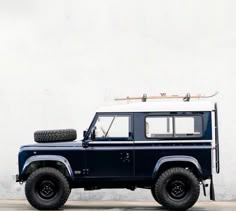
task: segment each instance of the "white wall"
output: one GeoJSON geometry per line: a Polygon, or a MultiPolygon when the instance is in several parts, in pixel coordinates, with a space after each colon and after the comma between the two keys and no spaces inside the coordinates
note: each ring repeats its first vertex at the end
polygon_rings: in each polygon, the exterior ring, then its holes
{"type": "MultiPolygon", "coordinates": [[[[23,198],[23,187],[15,183],[11,176],[17,172],[17,155],[19,147],[24,144],[33,143],[33,132],[38,129],[71,128],[77,129],[79,135],[88,126],[96,108],[100,106],[112,103],[114,97],[130,95],[141,95],[145,93],[155,95],[161,92],[180,94],[189,92],[197,94],[202,93],[209,94],[217,90],[221,93],[214,100],[218,102],[220,111],[221,165],[221,174],[215,177],[217,198],[221,200],[226,199],[236,199],[235,160],[236,141],[235,126],[236,113],[234,110],[236,105],[235,94],[236,85],[235,81],[236,59],[236,24],[235,1],[204,0],[196,1],[189,0],[167,1],[122,0],[112,1],[108,0],[72,1],[12,1],[0,1],[0,132],[0,169],[0,198],[23,198]]],[[[120,199],[152,199],[147,191],[140,191],[130,195],[128,191],[111,191],[100,191],[92,193],[82,193],[74,194],[71,198],[120,199]]]]}

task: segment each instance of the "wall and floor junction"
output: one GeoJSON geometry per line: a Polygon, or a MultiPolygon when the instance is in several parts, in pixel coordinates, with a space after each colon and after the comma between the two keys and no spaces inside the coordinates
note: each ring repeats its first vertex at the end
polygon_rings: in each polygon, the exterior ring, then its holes
{"type": "MultiPolygon", "coordinates": [[[[188,92],[195,94],[210,94],[219,90],[219,95],[212,100],[218,102],[219,112],[221,159],[221,175],[215,175],[216,196],[218,200],[236,200],[235,160],[236,143],[235,124],[236,114],[235,110],[236,104],[235,92],[236,88],[236,24],[235,1],[231,0],[203,1],[147,1],[139,0],[121,1],[97,0],[81,1],[21,1],[12,0],[8,1],[0,1],[0,105],[0,168],[0,198],[9,199],[19,199],[24,198],[24,186],[15,183],[12,175],[17,174],[17,153],[21,145],[33,143],[33,132],[40,129],[75,128],[81,137],[83,130],[87,128],[97,107],[114,103],[112,98],[146,93],[150,95],[156,95],[160,93],[175,94],[184,94],[188,92]]],[[[151,200],[151,194],[145,190],[139,190],[131,194],[128,190],[103,190],[92,192],[85,192],[78,190],[71,195],[71,199],[116,200],[151,200]]]]}

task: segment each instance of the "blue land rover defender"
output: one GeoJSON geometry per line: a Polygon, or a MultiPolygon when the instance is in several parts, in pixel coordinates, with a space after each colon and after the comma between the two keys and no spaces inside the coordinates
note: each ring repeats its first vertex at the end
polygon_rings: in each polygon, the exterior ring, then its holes
{"type": "Polygon", "coordinates": [[[215,200],[213,181],[213,168],[219,174],[219,142],[218,133],[217,106],[207,101],[172,102],[148,102],[124,104],[100,108],[96,113],[87,131],[84,132],[82,141],[76,141],[76,130],[64,130],[38,131],[33,135],[37,144],[22,146],[19,153],[19,172],[16,180],[21,183],[25,182],[25,194],[30,204],[37,209],[41,210],[50,209],[57,209],[63,206],[67,200],[72,188],[84,188],[84,190],[93,190],[105,188],[126,188],[132,190],[139,188],[149,189],[155,200],[164,207],[171,210],[185,210],[193,206],[198,199],[200,192],[200,184],[203,188],[203,192],[206,196],[206,179],[210,184],[210,199],[215,200]]]}

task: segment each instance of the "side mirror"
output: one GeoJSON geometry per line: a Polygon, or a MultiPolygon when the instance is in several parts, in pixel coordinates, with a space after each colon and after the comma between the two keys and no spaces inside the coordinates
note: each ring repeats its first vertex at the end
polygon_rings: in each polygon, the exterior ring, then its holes
{"type": "Polygon", "coordinates": [[[96,132],[96,127],[94,127],[91,131],[91,139],[94,140],[95,140],[96,134],[95,130],[96,132]]]}

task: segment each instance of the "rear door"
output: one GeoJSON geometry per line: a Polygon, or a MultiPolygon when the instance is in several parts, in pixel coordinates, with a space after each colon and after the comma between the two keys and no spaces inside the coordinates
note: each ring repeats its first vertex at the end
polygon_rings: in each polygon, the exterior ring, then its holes
{"type": "Polygon", "coordinates": [[[218,114],[217,103],[215,103],[215,108],[214,110],[215,114],[214,119],[215,117],[215,123],[214,121],[215,127],[215,160],[216,172],[219,173],[220,173],[220,162],[219,147],[219,136],[218,121],[218,114]]]}

